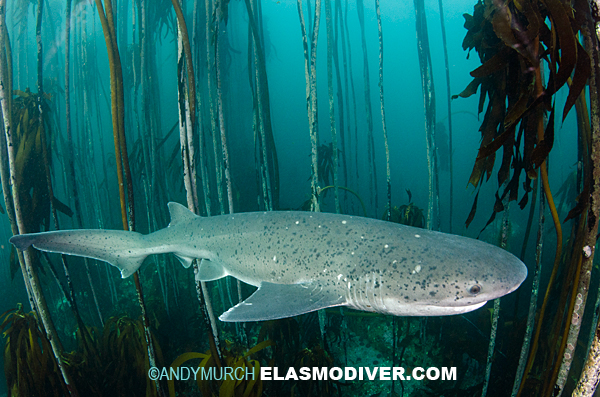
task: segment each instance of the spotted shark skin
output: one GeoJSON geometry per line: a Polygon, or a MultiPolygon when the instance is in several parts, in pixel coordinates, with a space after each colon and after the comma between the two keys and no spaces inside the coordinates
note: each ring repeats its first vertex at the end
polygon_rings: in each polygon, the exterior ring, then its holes
{"type": "Polygon", "coordinates": [[[368,218],[325,213],[301,212],[257,212],[205,217],[196,216],[178,203],[169,203],[171,222],[168,227],[147,235],[134,232],[103,230],[70,230],[13,236],[9,241],[22,250],[32,246],[40,250],[93,258],[105,261],[120,269],[123,279],[134,273],[149,254],[174,253],[185,267],[189,267],[195,258],[201,259],[196,279],[202,281],[212,281],[229,275],[259,288],[253,295],[220,316],[221,321],[256,321],[289,317],[329,307],[344,306],[358,310],[402,316],[433,316],[465,313],[481,307],[489,300],[501,297],[517,289],[526,278],[527,268],[521,261],[508,252],[479,240],[421,229],[368,218]]]}

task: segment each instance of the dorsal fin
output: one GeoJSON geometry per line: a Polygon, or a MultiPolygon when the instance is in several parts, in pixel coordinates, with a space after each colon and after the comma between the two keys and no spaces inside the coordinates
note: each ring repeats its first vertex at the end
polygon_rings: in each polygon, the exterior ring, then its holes
{"type": "Polygon", "coordinates": [[[178,203],[174,202],[169,202],[168,205],[171,220],[169,224],[169,227],[188,221],[197,217],[199,217],[184,206],[178,203]]]}

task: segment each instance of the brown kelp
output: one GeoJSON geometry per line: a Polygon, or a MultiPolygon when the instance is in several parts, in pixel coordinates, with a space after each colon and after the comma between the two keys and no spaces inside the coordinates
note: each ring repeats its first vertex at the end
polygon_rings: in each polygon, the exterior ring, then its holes
{"type": "MultiPolygon", "coordinates": [[[[179,79],[178,92],[180,108],[179,112],[180,142],[184,174],[184,183],[186,192],[188,209],[195,213],[199,211],[196,177],[196,165],[194,151],[194,131],[196,127],[195,90],[195,80],[189,39],[187,31],[187,26],[178,0],[172,0],[177,15],[178,31],[178,63],[179,79]],[[187,79],[184,78],[184,58],[187,72],[187,79]]],[[[215,325],[216,320],[212,308],[211,301],[204,282],[196,281],[196,290],[202,313],[209,331],[209,344],[218,366],[221,362],[218,333],[215,325]]],[[[198,274],[198,264],[195,260],[193,264],[194,274],[198,274]]]]}
{"type": "MultiPolygon", "coordinates": [[[[145,332],[142,320],[134,320],[126,316],[122,315],[108,318],[102,330],[92,327],[83,330],[78,328],[77,335],[78,346],[76,350],[64,354],[64,360],[81,395],[100,396],[115,393],[122,395],[139,395],[142,390],[146,396],[157,396],[157,389],[151,384],[153,383],[147,375],[150,367],[145,332]]],[[[156,350],[157,365],[162,365],[163,361],[160,346],[153,332],[151,336],[156,350]]]]}
{"type": "MultiPolygon", "coordinates": [[[[16,184],[24,215],[24,227],[27,232],[36,232],[50,230],[51,207],[59,210],[68,216],[72,216],[73,212],[64,204],[51,194],[50,185],[46,179],[46,169],[51,167],[50,159],[47,154],[50,149],[44,135],[50,133],[49,120],[45,116],[40,121],[40,105],[48,112],[47,96],[41,101],[39,95],[28,90],[24,91],[15,91],[16,97],[12,101],[13,106],[11,114],[15,130],[14,140],[16,145],[15,170],[16,184]]],[[[11,256],[11,273],[14,278],[17,265],[15,252],[11,256]]],[[[33,258],[36,265],[39,265],[38,255],[34,254],[33,258]]]]}
{"type": "MultiPolygon", "coordinates": [[[[176,370],[187,361],[194,359],[201,359],[198,369],[199,371],[196,377],[198,388],[204,397],[216,396],[225,397],[258,397],[262,395],[264,386],[260,374],[261,366],[259,360],[249,358],[274,343],[266,339],[245,352],[241,352],[238,347],[228,341],[221,352],[222,365],[233,371],[226,376],[210,350],[205,353],[186,352],[177,357],[169,367],[169,371],[176,370]]],[[[168,383],[170,396],[175,397],[175,385],[172,378],[168,383]]]]}
{"type": "MultiPolygon", "coordinates": [[[[8,61],[4,62],[4,56],[11,55],[6,51],[0,64],[0,77],[4,80],[0,87],[0,102],[2,114],[2,126],[4,135],[1,146],[0,161],[2,165],[2,188],[13,235],[26,232],[23,212],[16,179],[16,162],[15,139],[10,107],[12,92],[7,92],[7,88],[12,87],[12,82],[4,83],[6,78],[12,79],[12,72],[5,69],[12,66],[12,62],[8,61]]],[[[32,250],[29,250],[18,254],[20,266],[23,274],[30,305],[35,309],[49,338],[51,348],[64,382],[68,385],[70,393],[77,394],[63,363],[61,355],[63,349],[47,307],[45,298],[42,292],[36,270],[33,266],[32,250]]],[[[10,46],[6,44],[9,39],[7,34],[6,23],[6,4],[4,0],[0,0],[0,49],[6,49],[10,46]]],[[[41,51],[38,47],[38,57],[41,57],[41,51]]],[[[38,5],[38,12],[41,13],[41,5],[38,5]]]]}
{"type": "MultiPolygon", "coordinates": [[[[445,73],[446,77],[448,122],[448,155],[449,181],[449,196],[448,200],[449,216],[449,227],[448,232],[452,234],[453,212],[453,187],[454,183],[453,178],[453,166],[452,157],[453,153],[452,146],[453,141],[452,118],[452,108],[450,70],[448,55],[447,41],[443,5],[443,0],[438,0],[441,28],[442,42],[444,54],[445,73]]],[[[435,137],[437,141],[441,132],[439,126],[441,124],[436,124],[436,132],[435,137]]],[[[443,156],[440,152],[440,148],[436,141],[436,146],[438,147],[438,160],[440,165],[440,170],[442,167],[442,163],[439,158],[443,156]]]]}
{"type": "Polygon", "coordinates": [[[375,4],[378,27],[379,49],[379,81],[378,85],[380,89],[380,106],[382,121],[382,125],[386,162],[386,182],[387,196],[386,194],[387,202],[387,213],[386,220],[391,219],[392,195],[390,161],[390,153],[386,123],[384,99],[383,68],[383,37],[381,15],[379,3],[379,0],[376,0],[375,4]]]}
{"type": "Polygon", "coordinates": [[[423,210],[412,202],[412,195],[411,191],[407,189],[408,201],[410,203],[399,206],[393,206],[389,212],[389,216],[387,209],[381,219],[393,222],[415,227],[424,228],[426,224],[423,210]]]}
{"type": "MultiPolygon", "coordinates": [[[[124,116],[125,111],[124,106],[123,79],[121,62],[116,40],[115,26],[111,1],[105,1],[105,8],[100,0],[95,0],[96,5],[100,19],[107,49],[110,67],[111,101],[111,108],[115,154],[121,211],[121,217],[123,229],[133,231],[135,227],[135,222],[133,182],[129,162],[125,135],[124,116]]],[[[149,322],[138,273],[136,271],[134,278],[138,300],[142,314],[150,366],[156,366],[156,353],[151,336],[149,322]]],[[[159,382],[154,382],[159,395],[163,394],[159,382]]]]}
{"type": "Polygon", "coordinates": [[[439,207],[438,168],[436,159],[435,138],[436,115],[435,94],[435,90],[432,71],[432,63],[430,50],[425,8],[423,0],[414,0],[416,20],[417,44],[423,98],[425,113],[425,128],[427,155],[429,192],[427,210],[426,224],[428,229],[439,230],[439,207]]]}
{"type": "Polygon", "coordinates": [[[59,375],[57,364],[51,353],[52,349],[45,333],[40,330],[38,323],[33,313],[24,313],[21,304],[16,309],[5,312],[0,318],[0,327],[6,342],[4,349],[4,370],[10,395],[25,395],[52,396],[61,393],[65,395],[70,393],[67,386],[59,375]]]}
{"type": "Polygon", "coordinates": [[[336,213],[340,213],[338,174],[338,134],[336,124],[333,90],[333,75],[332,77],[334,42],[331,0],[325,0],[327,43],[327,79],[329,103],[329,110],[330,130],[332,141],[332,160],[333,178],[335,209],[336,213]]]}
{"type": "Polygon", "coordinates": [[[378,195],[377,174],[373,133],[372,107],[371,103],[369,69],[367,51],[367,43],[365,33],[364,10],[363,0],[357,0],[356,5],[360,28],[363,57],[363,70],[364,86],[365,108],[365,113],[367,125],[367,145],[369,168],[370,203],[375,209],[375,213],[378,213],[378,195]]]}
{"type": "Polygon", "coordinates": [[[304,53],[305,78],[306,82],[306,96],[308,117],[309,131],[311,146],[311,202],[311,210],[319,212],[318,193],[319,181],[318,154],[319,134],[318,136],[317,100],[316,62],[317,42],[320,23],[321,0],[315,0],[315,16],[311,36],[312,40],[309,47],[308,39],[304,19],[304,13],[302,7],[302,0],[298,0],[297,5],[300,22],[304,53]]]}
{"type": "MultiPolygon", "coordinates": [[[[505,200],[516,201],[520,192],[520,179],[524,174],[523,195],[518,204],[523,209],[528,203],[532,180],[536,178],[538,169],[557,235],[557,244],[553,270],[542,306],[525,373],[526,379],[533,367],[548,298],[562,259],[562,230],[548,181],[547,158],[553,147],[554,138],[556,103],[554,94],[570,80],[566,102],[562,110],[563,120],[577,101],[591,72],[590,57],[578,39],[579,31],[585,37],[589,37],[581,27],[586,25],[589,12],[586,2],[576,2],[570,6],[554,0],[541,1],[476,3],[473,15],[465,15],[465,27],[468,31],[463,43],[463,49],[476,49],[483,65],[471,72],[474,81],[459,95],[465,97],[472,95],[481,87],[479,112],[486,111],[481,126],[482,141],[469,182],[479,190],[482,180],[491,178],[496,152],[503,147],[501,166],[497,172],[499,186],[493,212],[486,226],[494,220],[496,213],[504,211],[507,206],[505,200]],[[547,64],[548,78],[544,78],[542,70],[547,64]]],[[[585,217],[587,211],[597,211],[588,200],[594,200],[593,194],[582,194],[579,205],[569,214],[568,220],[575,218],[580,227],[574,227],[568,253],[572,256],[564,261],[569,264],[568,278],[572,283],[572,289],[563,285],[559,307],[547,342],[552,346],[553,370],[546,373],[541,387],[547,396],[555,389],[562,392],[573,356],[589,282],[589,271],[580,263],[585,240],[583,225],[587,223],[588,230],[595,230],[596,215],[585,217]],[[566,323],[559,333],[564,316],[566,323]]],[[[584,164],[591,164],[590,143],[580,122],[580,133],[584,150],[580,152],[584,164]]],[[[592,166],[584,167],[583,192],[591,190],[593,183],[591,176],[592,166]]],[[[467,224],[474,219],[478,197],[477,193],[467,224]]],[[[523,378],[519,392],[523,391],[526,382],[523,378]]]]}
{"type": "MultiPolygon", "coordinates": [[[[597,175],[600,171],[600,166],[597,159],[600,154],[600,115],[599,111],[600,103],[599,99],[600,91],[600,55],[598,22],[600,18],[599,11],[599,5],[596,0],[587,4],[578,4],[586,19],[582,23],[582,29],[585,45],[590,50],[591,68],[589,85],[590,107],[591,112],[590,123],[590,141],[588,166],[593,174],[593,182],[590,187],[588,214],[589,224],[585,232],[582,262],[580,271],[581,277],[577,291],[583,299],[577,302],[578,306],[575,312],[581,319],[589,287],[590,275],[594,258],[594,247],[597,240],[598,217],[600,213],[600,188],[597,175]]],[[[600,348],[600,339],[598,326],[596,323],[596,331],[580,378],[573,394],[577,396],[592,395],[597,387],[600,376],[600,364],[598,359],[600,348]]],[[[573,354],[571,346],[567,344],[566,358],[567,352],[572,358],[573,354]]],[[[568,339],[573,340],[572,333],[568,339]]]]}
{"type": "Polygon", "coordinates": [[[279,208],[279,170],[277,153],[274,140],[271,118],[268,77],[266,69],[264,29],[263,24],[261,2],[245,0],[246,10],[248,14],[249,26],[248,54],[249,58],[248,63],[249,82],[253,94],[254,112],[253,121],[255,132],[255,141],[257,165],[257,177],[265,209],[271,210],[279,208]]]}

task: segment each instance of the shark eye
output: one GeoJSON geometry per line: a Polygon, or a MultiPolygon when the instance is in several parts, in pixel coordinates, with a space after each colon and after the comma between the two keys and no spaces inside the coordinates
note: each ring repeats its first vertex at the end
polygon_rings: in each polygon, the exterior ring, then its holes
{"type": "Polygon", "coordinates": [[[476,295],[480,293],[482,288],[481,285],[477,284],[473,284],[469,289],[469,293],[473,295],[476,295]]]}

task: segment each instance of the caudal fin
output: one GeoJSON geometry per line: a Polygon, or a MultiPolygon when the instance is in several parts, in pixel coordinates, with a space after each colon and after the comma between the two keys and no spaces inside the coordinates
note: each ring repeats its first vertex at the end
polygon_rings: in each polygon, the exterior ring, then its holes
{"type": "Polygon", "coordinates": [[[28,234],[14,236],[8,240],[20,250],[24,250],[31,246],[43,251],[86,257],[105,261],[121,270],[122,279],[128,277],[138,269],[146,257],[151,253],[150,246],[144,236],[136,232],[105,230],[84,230],[70,230],[28,234]]]}

